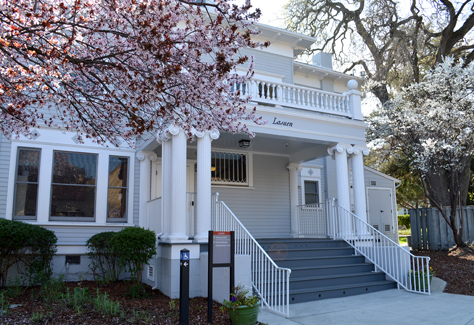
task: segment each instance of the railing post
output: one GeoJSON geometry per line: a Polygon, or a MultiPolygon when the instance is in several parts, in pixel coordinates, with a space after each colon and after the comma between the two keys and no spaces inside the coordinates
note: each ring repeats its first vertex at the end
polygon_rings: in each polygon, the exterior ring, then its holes
{"type": "Polygon", "coordinates": [[[349,89],[348,95],[349,101],[349,106],[350,112],[352,119],[357,120],[363,120],[363,117],[361,109],[361,94],[362,93],[357,90],[358,85],[357,81],[352,79],[353,80],[348,81],[347,86],[349,89]]]}

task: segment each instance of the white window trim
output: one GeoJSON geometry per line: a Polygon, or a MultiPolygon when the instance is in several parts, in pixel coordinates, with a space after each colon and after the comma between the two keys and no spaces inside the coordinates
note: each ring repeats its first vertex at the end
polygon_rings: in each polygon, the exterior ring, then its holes
{"type": "Polygon", "coordinates": [[[321,166],[303,166],[304,169],[308,168],[311,169],[318,169],[319,171],[319,176],[303,176],[303,172],[304,170],[301,171],[302,175],[301,176],[301,201],[302,205],[305,205],[305,187],[304,182],[307,181],[316,181],[318,182],[319,204],[320,204],[324,203],[322,199],[321,186],[321,178],[322,180],[321,174],[323,167],[321,166]]]}
{"type": "Polygon", "coordinates": [[[40,167],[38,185],[38,200],[36,220],[21,220],[32,224],[79,225],[92,222],[73,221],[50,221],[50,207],[53,155],[53,151],[61,151],[96,154],[98,155],[98,175],[96,189],[95,221],[91,223],[97,225],[133,225],[134,182],[135,158],[135,151],[131,149],[116,150],[96,145],[97,146],[64,143],[63,138],[72,137],[75,133],[67,133],[58,137],[58,131],[48,130],[41,129],[41,134],[53,132],[53,136],[56,137],[58,144],[54,144],[29,140],[12,140],[11,147],[6,212],[6,218],[12,221],[13,215],[15,176],[16,170],[18,148],[33,148],[41,150],[40,167]],[[120,156],[129,158],[129,164],[130,177],[128,185],[129,195],[127,199],[127,222],[119,223],[107,223],[107,204],[108,182],[108,160],[109,156],[120,156]]]}
{"type": "Polygon", "coordinates": [[[236,184],[220,182],[219,183],[211,181],[211,185],[212,187],[216,187],[239,188],[254,188],[253,173],[253,152],[246,151],[240,150],[233,150],[216,148],[212,148],[211,151],[214,152],[222,152],[229,153],[246,154],[247,156],[247,167],[246,165],[247,171],[248,180],[247,184],[236,184]]]}

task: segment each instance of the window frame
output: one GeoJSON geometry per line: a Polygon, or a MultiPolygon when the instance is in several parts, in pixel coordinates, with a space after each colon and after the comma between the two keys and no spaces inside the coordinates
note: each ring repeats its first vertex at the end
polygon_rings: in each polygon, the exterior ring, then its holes
{"type": "MultiPolygon", "coordinates": [[[[212,148],[211,153],[211,165],[212,163],[212,153],[216,152],[223,153],[243,155],[247,156],[246,157],[246,175],[247,181],[244,183],[234,183],[230,182],[216,181],[212,180],[212,173],[211,176],[211,187],[221,187],[244,188],[249,188],[253,187],[253,153],[248,151],[234,150],[221,149],[217,148],[212,148]]],[[[212,164],[211,167],[212,169],[212,164]]]]}
{"type": "Polygon", "coordinates": [[[111,157],[122,158],[128,159],[127,160],[127,186],[125,187],[111,187],[110,184],[110,172],[108,167],[107,180],[107,207],[106,222],[109,223],[126,223],[128,219],[129,200],[130,168],[130,157],[126,156],[113,155],[109,155],[108,157],[107,166],[109,167],[111,157]],[[111,188],[116,189],[125,189],[126,193],[126,197],[125,200],[126,204],[124,217],[122,218],[110,218],[109,215],[108,199],[109,191],[111,188]]]}
{"type": "Polygon", "coordinates": [[[77,151],[63,150],[53,149],[53,153],[51,167],[51,178],[49,186],[50,186],[49,214],[49,221],[86,222],[96,222],[97,212],[98,185],[99,171],[99,154],[97,153],[81,152],[77,151]],[[54,156],[55,152],[68,153],[79,154],[92,155],[96,156],[96,167],[95,165],[96,172],[95,185],[73,184],[53,183],[54,171],[54,156]],[[93,217],[73,217],[57,216],[53,216],[51,211],[52,205],[53,195],[53,191],[52,189],[54,185],[59,186],[75,186],[92,187],[95,189],[94,194],[94,213],[93,217]]]}
{"type": "Polygon", "coordinates": [[[33,147],[28,147],[18,146],[16,149],[16,155],[14,177],[14,191],[13,195],[12,218],[14,220],[37,220],[38,204],[38,194],[40,186],[40,181],[41,159],[42,152],[41,148],[33,147]],[[17,196],[17,192],[19,181],[18,183],[18,171],[20,154],[20,150],[39,151],[38,174],[38,178],[37,182],[20,182],[22,184],[37,184],[36,201],[36,208],[34,216],[15,215],[16,202],[17,196]]]}
{"type": "MultiPolygon", "coordinates": [[[[301,205],[304,206],[306,205],[305,200],[305,181],[318,182],[319,205],[320,208],[324,202],[323,193],[321,192],[322,180],[322,173],[323,167],[316,165],[304,165],[300,175],[300,179],[301,183],[300,182],[301,194],[301,205]],[[308,172],[311,168],[314,171],[315,175],[309,175],[308,172]]],[[[313,204],[318,204],[316,203],[310,203],[313,204]]]]}

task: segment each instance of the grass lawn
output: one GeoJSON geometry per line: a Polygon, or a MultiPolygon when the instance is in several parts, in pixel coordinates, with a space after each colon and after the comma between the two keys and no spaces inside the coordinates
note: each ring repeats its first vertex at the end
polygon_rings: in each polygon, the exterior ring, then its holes
{"type": "Polygon", "coordinates": [[[401,237],[400,235],[399,239],[399,243],[400,245],[405,244],[407,244],[407,240],[406,237],[401,237]]]}

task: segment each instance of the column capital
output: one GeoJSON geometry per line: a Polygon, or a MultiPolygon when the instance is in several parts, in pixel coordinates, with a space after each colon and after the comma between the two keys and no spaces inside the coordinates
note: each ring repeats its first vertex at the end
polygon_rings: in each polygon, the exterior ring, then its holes
{"type": "Polygon", "coordinates": [[[167,131],[172,135],[178,135],[182,129],[177,126],[173,124],[172,124],[168,127],[167,131]]]}
{"type": "Polygon", "coordinates": [[[151,161],[156,161],[158,157],[157,157],[156,153],[155,153],[151,151],[148,152],[144,151],[138,151],[140,152],[136,153],[136,157],[139,161],[143,161],[147,158],[151,161]]]}
{"type": "Polygon", "coordinates": [[[286,168],[291,171],[293,170],[294,171],[300,171],[304,168],[299,164],[293,163],[290,163],[286,168]]]}
{"type": "MultiPolygon", "coordinates": [[[[352,148],[351,144],[339,143],[333,146],[329,147],[328,147],[327,151],[332,158],[334,159],[334,156],[336,150],[338,153],[342,153],[348,149],[350,147],[352,148]]],[[[348,153],[350,153],[349,151],[348,153]]]]}
{"type": "Polygon", "coordinates": [[[208,131],[197,131],[197,130],[193,128],[192,132],[193,136],[195,136],[198,138],[202,138],[207,135],[211,138],[211,141],[214,140],[218,139],[220,136],[220,132],[216,129],[208,131]]]}
{"type": "Polygon", "coordinates": [[[365,146],[353,146],[352,149],[353,147],[352,152],[353,150],[352,154],[357,155],[362,154],[366,156],[370,153],[370,150],[365,146]]]}
{"type": "Polygon", "coordinates": [[[143,151],[139,151],[141,152],[136,153],[136,157],[139,161],[143,161],[147,156],[143,151]]]}
{"type": "Polygon", "coordinates": [[[149,160],[153,162],[157,160],[157,158],[158,158],[156,153],[152,152],[148,153],[148,156],[149,160]]]}

